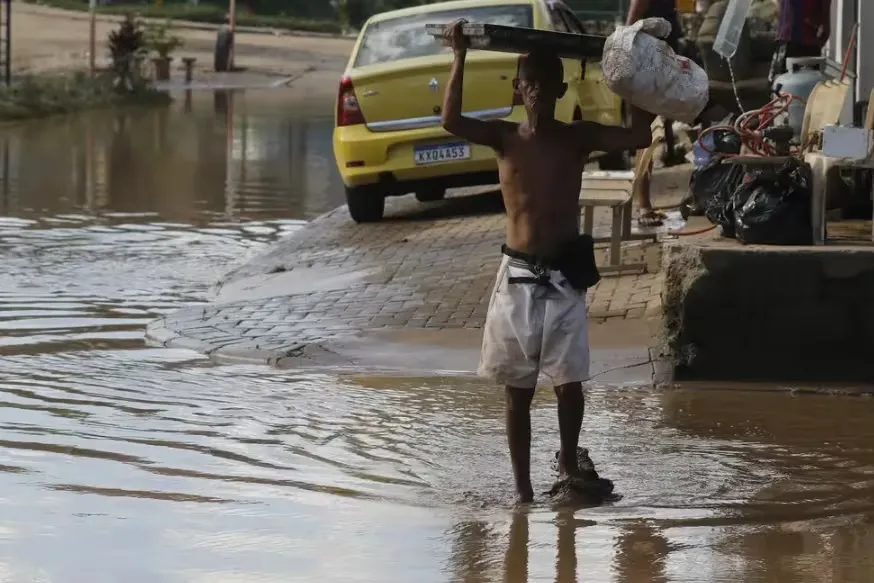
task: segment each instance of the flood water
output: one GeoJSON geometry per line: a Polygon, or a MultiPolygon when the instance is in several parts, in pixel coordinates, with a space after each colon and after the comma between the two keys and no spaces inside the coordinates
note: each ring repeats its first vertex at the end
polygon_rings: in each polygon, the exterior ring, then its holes
{"type": "MultiPolygon", "coordinates": [[[[250,583],[304,581],[459,582],[723,582],[874,581],[874,415],[870,399],[693,389],[659,392],[630,387],[595,386],[590,390],[583,439],[603,474],[615,481],[622,500],[599,508],[553,508],[541,500],[527,511],[514,510],[502,427],[503,395],[476,380],[365,378],[241,366],[217,366],[191,352],[146,347],[142,340],[144,324],[179,307],[203,301],[207,288],[224,272],[307,220],[342,202],[342,189],[331,160],[331,112],[289,108],[279,92],[215,98],[207,93],[180,100],[168,111],[104,113],[0,127],[0,582],[195,582],[250,583]]],[[[533,468],[536,487],[548,490],[557,435],[553,397],[545,391],[535,399],[533,468]]]]}

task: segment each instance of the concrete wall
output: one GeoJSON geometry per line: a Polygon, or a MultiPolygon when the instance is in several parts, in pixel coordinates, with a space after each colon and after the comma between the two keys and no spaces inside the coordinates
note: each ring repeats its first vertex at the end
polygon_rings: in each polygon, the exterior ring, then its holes
{"type": "Polygon", "coordinates": [[[874,3],[869,0],[857,0],[857,20],[860,24],[856,56],[857,68],[857,100],[867,100],[870,93],[874,86],[874,61],[871,57],[874,53],[874,3]],[[863,59],[863,55],[868,56],[863,59]]]}
{"type": "Polygon", "coordinates": [[[734,241],[703,244],[680,242],[665,248],[665,283],[662,339],[664,356],[674,365],[676,379],[817,381],[874,382],[874,250],[866,249],[744,247],[734,241]]]}

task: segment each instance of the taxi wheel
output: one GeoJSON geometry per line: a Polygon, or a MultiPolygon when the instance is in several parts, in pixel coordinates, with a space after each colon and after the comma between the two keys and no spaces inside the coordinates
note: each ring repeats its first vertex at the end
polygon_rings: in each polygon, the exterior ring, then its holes
{"type": "Polygon", "coordinates": [[[427,187],[419,190],[415,192],[416,199],[420,202],[434,202],[442,200],[445,196],[446,191],[444,188],[436,187],[427,187]]]}
{"type": "Polygon", "coordinates": [[[377,186],[345,187],[347,205],[351,218],[357,223],[379,222],[383,217],[385,205],[385,195],[377,186]]]}

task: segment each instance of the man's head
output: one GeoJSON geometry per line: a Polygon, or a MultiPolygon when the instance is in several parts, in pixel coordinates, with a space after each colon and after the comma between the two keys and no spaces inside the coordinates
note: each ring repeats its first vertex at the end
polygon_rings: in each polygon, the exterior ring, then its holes
{"type": "Polygon", "coordinates": [[[518,76],[514,83],[514,90],[521,96],[523,103],[529,111],[535,111],[545,109],[554,110],[555,102],[564,96],[568,86],[563,80],[564,74],[561,59],[554,54],[546,52],[533,52],[521,57],[518,76]]]}

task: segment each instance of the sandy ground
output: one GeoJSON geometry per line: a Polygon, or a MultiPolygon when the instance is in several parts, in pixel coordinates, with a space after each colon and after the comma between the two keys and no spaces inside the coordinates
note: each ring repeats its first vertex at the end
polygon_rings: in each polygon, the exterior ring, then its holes
{"type": "MultiPolygon", "coordinates": [[[[295,78],[295,85],[313,91],[327,87],[333,92],[339,74],[344,68],[353,44],[352,39],[332,37],[251,33],[238,30],[235,64],[252,72],[295,78]]],[[[88,50],[89,28],[87,14],[17,2],[13,2],[12,62],[14,71],[19,74],[69,70],[88,67],[88,50]]],[[[177,52],[178,57],[196,57],[198,73],[202,76],[212,68],[213,53],[218,27],[197,23],[193,29],[181,24],[174,32],[186,43],[177,52]]],[[[107,62],[106,38],[109,32],[117,26],[118,17],[100,16],[97,24],[98,66],[107,62]]]]}

